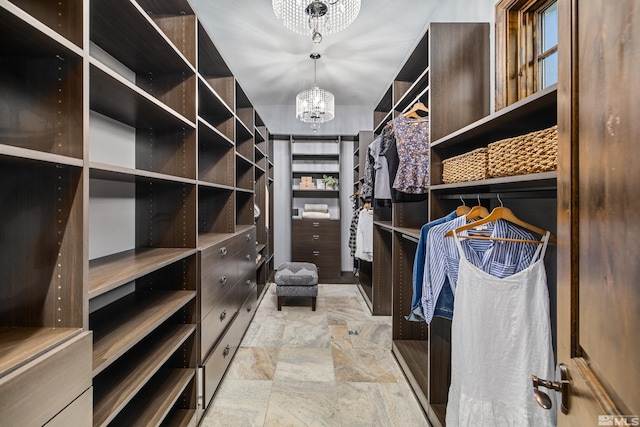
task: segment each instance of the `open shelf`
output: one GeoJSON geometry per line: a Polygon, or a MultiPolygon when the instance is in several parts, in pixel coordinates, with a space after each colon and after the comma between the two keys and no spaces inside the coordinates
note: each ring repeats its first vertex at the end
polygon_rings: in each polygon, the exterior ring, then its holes
{"type": "Polygon", "coordinates": [[[100,373],[113,363],[126,352],[132,348],[146,336],[152,332],[195,297],[195,291],[153,291],[151,292],[137,292],[128,296],[113,304],[92,314],[91,322],[94,333],[93,368],[94,376],[100,373]]]}
{"type": "Polygon", "coordinates": [[[144,341],[133,350],[134,354],[127,358],[126,363],[119,363],[100,375],[94,379],[94,425],[105,425],[112,421],[125,406],[134,398],[136,394],[161,368],[189,337],[194,335],[196,329],[195,325],[174,325],[161,333],[150,342],[144,341]]]}
{"type": "Polygon", "coordinates": [[[201,119],[204,120],[231,141],[235,141],[235,119],[233,113],[226,104],[213,89],[207,81],[199,77],[198,84],[198,103],[199,107],[198,114],[201,119]]]}
{"type": "Polygon", "coordinates": [[[168,248],[141,248],[127,251],[92,260],[89,264],[89,299],[93,298],[159,269],[185,258],[195,253],[194,249],[168,248]]]}
{"type": "Polygon", "coordinates": [[[1,144],[81,159],[83,158],[83,75],[82,60],[80,54],[75,46],[53,39],[45,32],[34,29],[31,25],[0,6],[0,37],[2,41],[0,48],[0,59],[2,63],[0,70],[0,89],[4,111],[0,133],[1,144]]]}
{"type": "Polygon", "coordinates": [[[189,119],[172,109],[119,75],[97,60],[91,57],[90,62],[90,106],[92,110],[133,127],[146,129],[153,128],[160,130],[174,129],[195,128],[195,118],[189,119]]]}
{"type": "Polygon", "coordinates": [[[192,419],[196,408],[184,409],[179,401],[181,395],[189,388],[189,384],[195,382],[195,369],[175,368],[166,368],[159,372],[144,388],[145,393],[140,393],[114,420],[111,425],[118,426],[149,425],[161,425],[166,418],[172,418],[175,412],[180,412],[181,419],[192,419]]]}

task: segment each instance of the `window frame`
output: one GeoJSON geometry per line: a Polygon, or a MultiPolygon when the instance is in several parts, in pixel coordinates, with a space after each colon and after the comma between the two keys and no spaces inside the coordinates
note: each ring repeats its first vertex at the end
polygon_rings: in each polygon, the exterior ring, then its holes
{"type": "Polygon", "coordinates": [[[558,0],[500,0],[496,5],[495,33],[496,37],[496,90],[495,109],[499,110],[540,90],[540,62],[557,51],[557,45],[541,53],[541,12],[558,0]]]}

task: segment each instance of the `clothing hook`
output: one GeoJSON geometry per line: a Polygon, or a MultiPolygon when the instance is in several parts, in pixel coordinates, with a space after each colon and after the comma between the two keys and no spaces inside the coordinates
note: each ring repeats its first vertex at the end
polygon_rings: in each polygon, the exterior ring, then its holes
{"type": "Polygon", "coordinates": [[[466,206],[466,204],[463,198],[462,199],[462,195],[459,195],[459,197],[461,201],[463,206],[466,206]]]}
{"type": "Polygon", "coordinates": [[[481,205],[479,194],[477,194],[477,199],[478,205],[481,205]]]}
{"type": "Polygon", "coordinates": [[[500,197],[499,192],[497,195],[497,198],[502,208],[503,207],[504,207],[503,203],[500,197]]]}

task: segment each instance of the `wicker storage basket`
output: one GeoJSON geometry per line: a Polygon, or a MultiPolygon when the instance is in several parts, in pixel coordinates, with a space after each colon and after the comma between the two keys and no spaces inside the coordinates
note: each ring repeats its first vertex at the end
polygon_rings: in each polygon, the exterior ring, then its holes
{"type": "Polygon", "coordinates": [[[557,125],[549,128],[494,142],[488,145],[488,172],[490,177],[499,177],[528,174],[557,170],[557,125]]]}
{"type": "Polygon", "coordinates": [[[450,183],[472,181],[484,179],[488,178],[487,163],[487,147],[482,147],[461,155],[449,158],[442,161],[443,167],[443,183],[450,183]]]}

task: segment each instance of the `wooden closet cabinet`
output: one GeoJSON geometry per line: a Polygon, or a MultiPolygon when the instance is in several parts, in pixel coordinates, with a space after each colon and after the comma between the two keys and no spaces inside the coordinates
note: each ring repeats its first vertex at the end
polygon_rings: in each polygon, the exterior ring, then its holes
{"type": "MultiPolygon", "coordinates": [[[[408,322],[405,317],[410,314],[413,291],[413,266],[421,227],[430,220],[446,215],[454,208],[455,200],[440,196],[446,187],[441,186],[441,153],[436,147],[441,140],[489,114],[489,25],[485,23],[431,23],[389,88],[384,93],[374,111],[374,134],[379,135],[386,124],[408,110],[418,101],[429,107],[431,149],[430,154],[431,188],[425,201],[410,203],[394,203],[391,208],[374,208],[374,228],[373,232],[374,254],[372,269],[372,314],[392,316],[392,350],[430,422],[434,426],[443,426],[450,371],[446,347],[449,340],[447,328],[439,328],[435,322],[429,327],[426,323],[408,322]],[[448,200],[446,206],[440,203],[441,199],[448,200]]],[[[453,185],[454,193],[462,191],[453,185]]]]}
{"type": "Polygon", "coordinates": [[[268,222],[254,220],[254,205],[267,212],[273,180],[266,127],[186,0],[140,0],[35,2],[30,0],[0,0],[0,56],[3,65],[0,71],[0,195],[8,208],[0,211],[0,271],[4,277],[0,291],[0,420],[11,425],[136,425],[140,424],[195,425],[206,409],[201,389],[211,398],[218,382],[202,383],[205,362],[222,376],[252,317],[273,265],[268,222]],[[230,244],[232,263],[207,255],[221,244],[230,244]],[[228,275],[228,293],[201,284],[213,282],[219,274],[228,275]],[[223,324],[206,322],[223,303],[228,309],[223,324]],[[223,352],[226,360],[206,359],[209,353],[223,352]],[[258,294],[256,270],[260,266],[263,286],[258,294]],[[260,252],[262,261],[256,265],[256,252],[260,252]]]}

